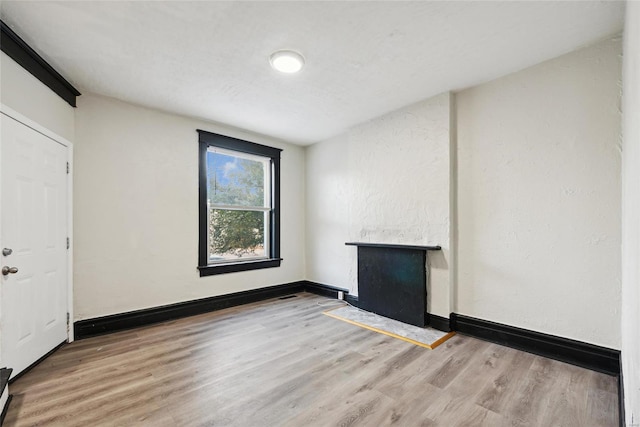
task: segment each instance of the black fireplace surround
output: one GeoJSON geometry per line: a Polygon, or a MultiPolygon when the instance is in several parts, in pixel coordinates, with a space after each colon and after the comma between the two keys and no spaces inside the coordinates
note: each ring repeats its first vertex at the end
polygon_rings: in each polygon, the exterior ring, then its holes
{"type": "Polygon", "coordinates": [[[409,324],[424,327],[427,323],[427,251],[434,250],[441,250],[441,246],[423,246],[353,242],[347,242],[346,245],[357,246],[358,250],[358,305],[362,309],[409,324]]]}

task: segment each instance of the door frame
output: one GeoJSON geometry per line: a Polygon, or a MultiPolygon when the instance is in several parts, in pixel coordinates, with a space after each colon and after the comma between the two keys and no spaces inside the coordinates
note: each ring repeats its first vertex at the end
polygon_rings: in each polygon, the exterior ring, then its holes
{"type": "MultiPolygon", "coordinates": [[[[69,317],[67,328],[67,342],[72,343],[74,339],[73,270],[73,176],[73,144],[69,141],[34,121],[12,109],[4,104],[0,103],[0,114],[4,115],[24,125],[58,143],[67,148],[67,160],[69,167],[69,171],[67,181],[67,233],[70,243],[67,252],[67,312],[69,317]]],[[[2,151],[0,147],[0,162],[2,158],[2,151]]],[[[0,208],[0,220],[2,213],[0,208]]],[[[0,227],[0,236],[2,231],[0,227]]],[[[0,311],[0,320],[2,315],[0,311]]],[[[2,188],[0,184],[0,192],[2,188]]],[[[2,195],[0,194],[0,201],[2,195]]],[[[2,221],[0,221],[1,228],[2,221]]]]}

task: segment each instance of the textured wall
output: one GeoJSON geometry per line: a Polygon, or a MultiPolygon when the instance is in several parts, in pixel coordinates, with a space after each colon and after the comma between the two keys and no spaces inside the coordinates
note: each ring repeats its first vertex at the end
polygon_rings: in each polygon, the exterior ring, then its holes
{"type": "Polygon", "coordinates": [[[0,102],[41,125],[60,136],[72,142],[74,141],[74,108],[47,87],[3,52],[0,52],[0,102]]]}
{"type": "Polygon", "coordinates": [[[428,310],[432,313],[447,317],[450,311],[450,272],[449,265],[450,243],[450,95],[446,93],[401,109],[355,127],[341,135],[308,148],[306,156],[307,198],[307,278],[313,281],[346,287],[357,294],[357,265],[356,248],[343,246],[346,241],[427,245],[442,245],[443,252],[430,252],[430,282],[428,310]]]}
{"type": "Polygon", "coordinates": [[[462,314],[615,348],[620,346],[620,170],[620,64],[621,44],[619,39],[606,41],[457,94],[458,152],[457,174],[458,188],[458,272],[455,311],[462,314]]]}
{"type": "Polygon", "coordinates": [[[74,223],[75,263],[74,274],[76,319],[89,318],[290,282],[303,279],[304,259],[304,154],[302,148],[224,128],[211,124],[155,111],[107,98],[85,95],[79,99],[76,119],[74,223]],[[281,267],[199,278],[197,269],[198,227],[198,128],[283,148],[281,166],[282,184],[281,188],[282,226],[281,240],[283,261],[281,267]]]}
{"type": "Polygon", "coordinates": [[[623,132],[624,136],[623,156],[622,270],[622,356],[626,420],[628,426],[640,424],[640,262],[640,90],[640,2],[627,2],[624,42],[623,95],[623,132]]]}

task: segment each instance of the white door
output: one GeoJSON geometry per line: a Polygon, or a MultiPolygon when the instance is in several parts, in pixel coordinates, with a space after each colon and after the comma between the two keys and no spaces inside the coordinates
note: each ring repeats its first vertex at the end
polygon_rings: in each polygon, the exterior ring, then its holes
{"type": "Polygon", "coordinates": [[[4,114],[0,114],[1,118],[0,177],[0,258],[3,269],[1,277],[0,327],[2,365],[12,368],[14,376],[32,364],[67,339],[67,149],[63,145],[4,114]]]}

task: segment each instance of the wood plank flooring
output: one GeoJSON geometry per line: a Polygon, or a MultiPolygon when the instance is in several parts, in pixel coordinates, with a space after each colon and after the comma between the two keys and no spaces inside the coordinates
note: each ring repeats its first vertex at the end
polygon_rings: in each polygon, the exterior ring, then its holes
{"type": "Polygon", "coordinates": [[[295,299],[275,299],[68,344],[9,386],[14,398],[6,418],[6,426],[306,426],[580,426],[618,426],[617,383],[613,377],[458,334],[433,351],[322,315],[322,311],[340,304],[336,301],[301,292],[295,299]]]}

